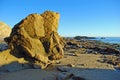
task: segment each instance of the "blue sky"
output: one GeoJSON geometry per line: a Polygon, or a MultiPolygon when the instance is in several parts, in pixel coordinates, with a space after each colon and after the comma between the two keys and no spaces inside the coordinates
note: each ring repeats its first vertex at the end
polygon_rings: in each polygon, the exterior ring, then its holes
{"type": "Polygon", "coordinates": [[[120,37],[120,0],[0,0],[0,21],[2,21],[6,23],[12,27],[22,19],[26,17],[28,15],[32,13],[40,13],[40,14],[47,10],[55,11],[56,12],[60,13],[61,17],[60,18],[59,29],[58,31],[60,35],[65,36],[74,36],[78,35],[83,36],[115,36],[120,37]]]}

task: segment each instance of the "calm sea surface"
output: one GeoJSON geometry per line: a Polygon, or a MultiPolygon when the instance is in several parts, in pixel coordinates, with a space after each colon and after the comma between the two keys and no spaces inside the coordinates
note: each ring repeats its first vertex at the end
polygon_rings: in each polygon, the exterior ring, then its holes
{"type": "Polygon", "coordinates": [[[95,37],[97,38],[93,40],[97,40],[108,43],[115,43],[120,44],[120,37],[95,37]]]}

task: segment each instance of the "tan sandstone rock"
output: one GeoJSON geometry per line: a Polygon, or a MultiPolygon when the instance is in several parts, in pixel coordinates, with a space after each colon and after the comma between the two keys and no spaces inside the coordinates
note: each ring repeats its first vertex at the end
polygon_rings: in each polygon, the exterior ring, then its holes
{"type": "Polygon", "coordinates": [[[0,21],[0,38],[4,38],[9,36],[11,32],[11,28],[6,24],[0,21]]]}
{"type": "Polygon", "coordinates": [[[5,40],[8,44],[11,50],[11,53],[16,55],[18,57],[23,57],[31,62],[32,60],[34,64],[36,62],[42,67],[40,68],[45,68],[51,60],[56,60],[62,58],[63,54],[63,43],[62,39],[58,34],[57,32],[59,19],[60,15],[58,13],[49,11],[47,11],[42,14],[31,14],[27,17],[14,26],[14,28],[12,30],[10,37],[6,38],[5,40]]]}

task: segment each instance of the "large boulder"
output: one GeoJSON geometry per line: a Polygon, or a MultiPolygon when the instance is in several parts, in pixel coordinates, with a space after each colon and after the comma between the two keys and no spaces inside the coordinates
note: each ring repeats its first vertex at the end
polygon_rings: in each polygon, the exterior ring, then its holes
{"type": "Polygon", "coordinates": [[[30,61],[30,62],[40,66],[41,68],[45,68],[52,60],[56,60],[62,58],[63,56],[63,43],[61,38],[58,34],[57,32],[58,28],[58,24],[60,16],[58,13],[49,11],[47,11],[42,14],[31,14],[27,17],[14,26],[14,28],[12,30],[10,37],[6,38],[5,40],[8,44],[11,50],[11,52],[12,54],[17,56],[18,57],[24,57],[25,59],[30,61]]]}
{"type": "Polygon", "coordinates": [[[11,28],[6,24],[5,23],[0,21],[0,38],[4,38],[9,36],[11,32],[11,28]]]}

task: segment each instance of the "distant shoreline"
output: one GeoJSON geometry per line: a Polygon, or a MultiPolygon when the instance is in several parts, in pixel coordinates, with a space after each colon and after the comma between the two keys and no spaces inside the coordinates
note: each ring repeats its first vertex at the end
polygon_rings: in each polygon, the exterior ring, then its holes
{"type": "Polygon", "coordinates": [[[95,40],[100,41],[105,43],[114,44],[120,44],[120,37],[94,37],[82,36],[77,36],[73,37],[64,37],[66,38],[80,40],[95,40]]]}
{"type": "Polygon", "coordinates": [[[105,43],[114,44],[120,44],[120,37],[96,37],[95,39],[91,39],[89,40],[94,40],[101,41],[105,43]]]}

